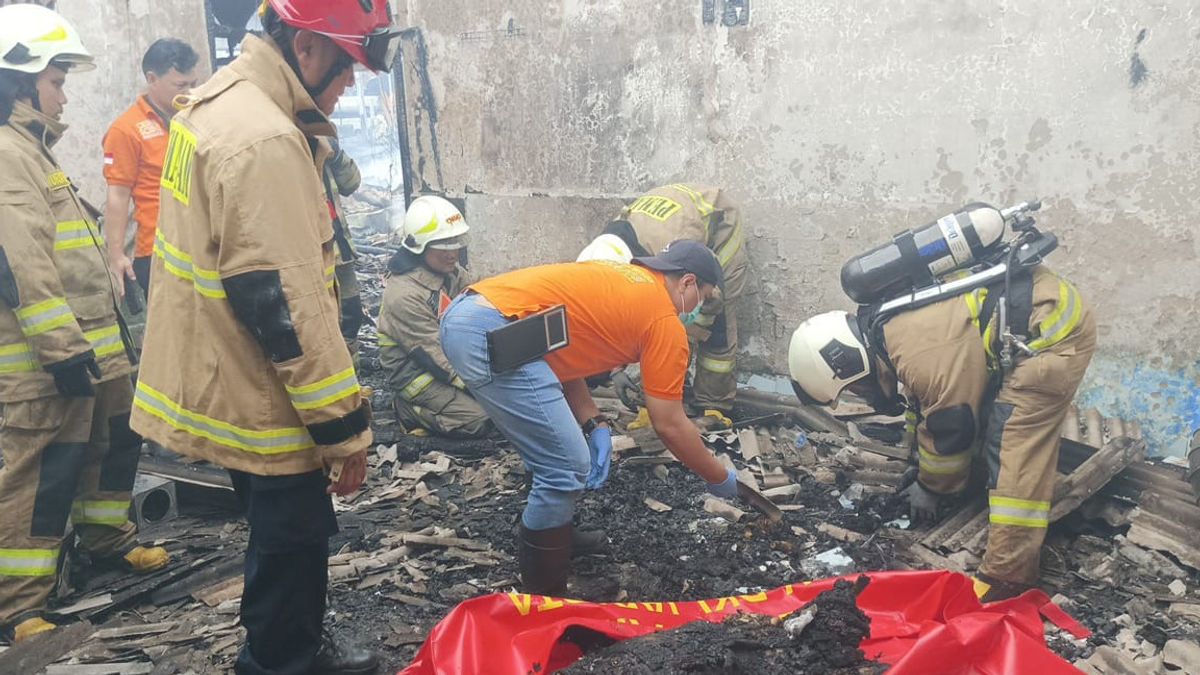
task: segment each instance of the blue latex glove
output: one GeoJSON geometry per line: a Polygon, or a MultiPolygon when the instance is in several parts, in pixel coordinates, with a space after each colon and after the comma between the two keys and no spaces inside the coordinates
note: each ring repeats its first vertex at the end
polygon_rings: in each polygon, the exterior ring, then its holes
{"type": "Polygon", "coordinates": [[[603,486],[608,477],[611,463],[612,445],[612,437],[611,430],[607,425],[595,427],[588,438],[588,442],[591,455],[591,468],[585,482],[586,489],[597,489],[603,486]]]}
{"type": "Polygon", "coordinates": [[[737,474],[733,469],[728,469],[726,478],[723,482],[717,483],[708,483],[707,488],[710,493],[721,498],[730,499],[737,497],[738,493],[737,474]]]}

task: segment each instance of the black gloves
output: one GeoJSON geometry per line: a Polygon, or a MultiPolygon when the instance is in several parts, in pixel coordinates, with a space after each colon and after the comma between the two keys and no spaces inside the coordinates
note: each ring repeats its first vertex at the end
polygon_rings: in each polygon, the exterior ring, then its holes
{"type": "Polygon", "coordinates": [[[92,378],[98,379],[101,375],[101,371],[96,361],[94,351],[90,350],[67,360],[45,366],[45,370],[53,376],[57,390],[62,396],[72,398],[91,397],[95,395],[92,378]]]}

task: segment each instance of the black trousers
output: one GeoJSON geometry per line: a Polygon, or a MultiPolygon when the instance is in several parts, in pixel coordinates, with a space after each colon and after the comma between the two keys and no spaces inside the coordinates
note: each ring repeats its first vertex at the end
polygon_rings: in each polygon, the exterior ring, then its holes
{"type": "Polygon", "coordinates": [[[245,508],[250,528],[250,536],[245,559],[245,585],[241,605],[241,621],[247,632],[247,641],[240,653],[234,669],[240,675],[301,675],[309,671],[320,644],[328,581],[328,538],[338,531],[330,498],[325,492],[328,482],[322,471],[286,476],[261,476],[230,470],[230,474],[237,496],[245,508]]]}

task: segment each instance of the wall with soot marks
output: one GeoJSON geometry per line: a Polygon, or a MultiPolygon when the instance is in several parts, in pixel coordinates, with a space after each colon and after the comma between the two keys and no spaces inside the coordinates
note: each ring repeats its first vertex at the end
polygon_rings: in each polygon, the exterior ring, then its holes
{"type": "Polygon", "coordinates": [[[747,304],[744,363],[757,370],[783,370],[787,339],[797,322],[811,313],[849,305],[837,282],[842,261],[907,227],[921,225],[973,199],[1004,205],[1037,195],[1046,201],[1041,223],[1064,243],[1049,262],[1077,284],[1098,311],[1102,345],[1080,399],[1110,415],[1140,420],[1158,453],[1183,454],[1189,428],[1200,425],[1200,226],[1200,9],[1189,0],[1048,3],[1038,0],[904,0],[888,3],[836,0],[801,2],[719,0],[499,2],[495,0],[410,0],[400,3],[401,22],[414,28],[406,42],[407,105],[416,186],[465,196],[477,234],[474,259],[482,273],[573,256],[621,202],[656,184],[684,180],[715,181],[741,198],[750,232],[754,301],[747,304]]]}

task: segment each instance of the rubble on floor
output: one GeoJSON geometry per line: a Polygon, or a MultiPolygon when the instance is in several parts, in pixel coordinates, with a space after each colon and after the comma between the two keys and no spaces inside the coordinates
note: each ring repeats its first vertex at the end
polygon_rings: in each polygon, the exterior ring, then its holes
{"type": "MultiPolygon", "coordinates": [[[[804,580],[875,570],[922,568],[974,569],[986,538],[986,514],[969,503],[933,527],[913,528],[897,490],[912,473],[895,421],[868,417],[847,423],[789,397],[746,389],[740,392],[734,430],[706,433],[708,445],[780,509],[775,521],[745,503],[722,503],[707,496],[702,481],[683,468],[648,430],[616,436],[612,475],[603,490],[585,492],[578,509],[578,523],[606,530],[607,551],[574,560],[569,596],[596,601],[694,600],[740,594],[804,580]]],[[[520,461],[501,438],[472,443],[401,435],[378,369],[378,350],[367,328],[362,336],[360,375],[374,390],[376,445],[365,489],[337,502],[340,530],[331,543],[329,623],[336,635],[383,651],[385,673],[405,666],[432,627],[457,603],[480,594],[510,591],[517,585],[514,530],[523,505],[527,475],[520,461]]],[[[1059,503],[1068,503],[1050,529],[1043,557],[1043,587],[1095,634],[1083,641],[1051,628],[1048,640],[1054,651],[1092,673],[1136,666],[1150,672],[1189,672],[1200,644],[1200,561],[1196,551],[1200,511],[1183,467],[1145,460],[1129,426],[1092,418],[1085,411],[1077,439],[1063,442],[1059,503]]],[[[174,558],[169,568],[141,578],[94,572],[79,559],[67,566],[71,591],[55,601],[64,618],[78,622],[0,654],[0,672],[36,672],[50,664],[61,673],[227,673],[245,636],[238,622],[242,559],[247,532],[219,470],[158,455],[147,460],[144,468],[177,480],[180,517],[152,524],[141,537],[167,546],[174,558]]],[[[757,645],[772,645],[782,629],[741,620],[728,626],[686,628],[659,640],[733,645],[747,631],[757,645]]],[[[361,263],[365,304],[377,311],[384,257],[367,255],[361,263]]],[[[633,418],[612,395],[599,391],[597,402],[623,425],[633,418]]]]}
{"type": "Polygon", "coordinates": [[[785,619],[737,613],[718,624],[701,621],[603,647],[586,650],[585,656],[571,666],[558,672],[571,675],[620,673],[630,675],[683,672],[704,675],[754,675],[765,673],[864,675],[883,672],[886,667],[867,661],[857,645],[870,634],[870,620],[856,605],[856,599],[868,580],[861,576],[857,582],[842,580],[785,619]]]}

